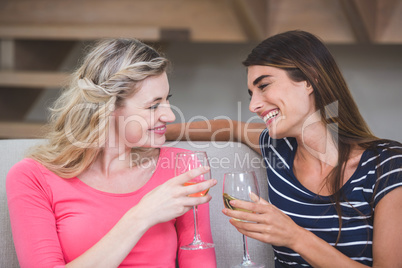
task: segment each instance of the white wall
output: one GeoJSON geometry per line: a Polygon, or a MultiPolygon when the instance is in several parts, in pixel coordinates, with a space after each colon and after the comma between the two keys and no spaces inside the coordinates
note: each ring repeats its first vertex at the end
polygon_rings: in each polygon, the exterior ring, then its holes
{"type": "Polygon", "coordinates": [[[336,58],[341,69],[358,106],[363,116],[376,136],[383,138],[387,138],[402,141],[402,46],[345,46],[331,47],[331,50],[336,58]]]}
{"type": "MultiPolygon", "coordinates": [[[[186,121],[204,118],[212,119],[221,116],[227,116],[233,119],[246,121],[255,116],[248,109],[249,98],[246,83],[246,71],[241,63],[256,44],[204,44],[182,43],[169,43],[166,50],[166,55],[172,62],[172,71],[169,76],[172,95],[171,104],[180,108],[180,112],[176,113],[177,117],[176,122],[182,121],[182,115],[186,121]]],[[[380,137],[394,139],[402,142],[402,107],[401,103],[402,99],[402,46],[360,46],[332,45],[330,48],[343,72],[362,114],[375,134],[380,137]]],[[[49,103],[49,98],[53,98],[57,95],[55,91],[48,90],[34,108],[27,119],[32,120],[46,120],[45,108],[49,103]]],[[[76,61],[73,54],[65,65],[76,61]]],[[[79,48],[74,53],[79,53],[79,48]]]]}

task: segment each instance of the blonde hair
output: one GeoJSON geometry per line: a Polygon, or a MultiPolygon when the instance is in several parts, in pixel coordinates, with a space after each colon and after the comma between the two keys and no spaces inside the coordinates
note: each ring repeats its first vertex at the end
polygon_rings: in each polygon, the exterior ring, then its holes
{"type": "Polygon", "coordinates": [[[124,106],[124,100],[133,95],[136,91],[140,82],[150,76],[157,76],[166,71],[168,63],[167,59],[163,57],[151,47],[135,39],[108,39],[98,41],[85,57],[81,67],[74,72],[70,85],[57,100],[51,110],[51,115],[48,125],[47,143],[33,148],[29,156],[42,164],[51,171],[63,178],[70,178],[75,177],[93,163],[107,141],[107,132],[110,116],[114,109],[124,106]]]}

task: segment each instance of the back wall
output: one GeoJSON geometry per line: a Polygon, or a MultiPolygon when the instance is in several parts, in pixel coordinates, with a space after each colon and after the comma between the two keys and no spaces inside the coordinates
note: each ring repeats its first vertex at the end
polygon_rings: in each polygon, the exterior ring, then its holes
{"type": "MultiPolygon", "coordinates": [[[[250,120],[259,121],[248,109],[249,97],[247,92],[246,77],[246,71],[241,63],[256,44],[233,44],[221,43],[217,44],[203,43],[171,42],[164,47],[165,55],[172,61],[172,69],[169,75],[172,96],[171,101],[177,117],[176,122],[194,120],[224,118],[229,117],[236,120],[246,121],[250,120]]],[[[402,111],[402,46],[384,45],[330,45],[329,47],[340,67],[363,116],[375,134],[379,137],[393,139],[402,142],[402,125],[401,121],[402,111]]],[[[54,90],[47,90],[36,104],[26,120],[42,121],[48,117],[46,108],[58,93],[54,90]]],[[[76,62],[85,44],[80,44],[71,54],[61,68],[70,70],[76,62]]]]}

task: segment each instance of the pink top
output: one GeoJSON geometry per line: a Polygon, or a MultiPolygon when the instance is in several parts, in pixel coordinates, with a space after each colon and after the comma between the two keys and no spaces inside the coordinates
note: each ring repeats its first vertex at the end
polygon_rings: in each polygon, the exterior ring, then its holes
{"type": "MultiPolygon", "coordinates": [[[[130,208],[136,205],[145,194],[174,176],[174,157],[176,152],[183,149],[163,147],[160,152],[156,170],[150,180],[141,188],[135,192],[124,194],[116,194],[99,191],[85,184],[77,178],[64,179],[56,175],[34,160],[27,158],[14,165],[7,175],[7,194],[13,237],[19,261],[21,267],[62,267],[82,254],[104,236],[130,208]]],[[[146,232],[119,267],[175,267],[177,254],[180,267],[216,267],[215,253],[214,249],[210,249],[191,251],[178,249],[181,246],[189,243],[193,240],[194,226],[193,211],[191,210],[182,216],[167,222],[155,225],[146,232]]],[[[209,220],[209,204],[199,205],[199,228],[203,241],[212,242],[212,238],[209,220]]]]}

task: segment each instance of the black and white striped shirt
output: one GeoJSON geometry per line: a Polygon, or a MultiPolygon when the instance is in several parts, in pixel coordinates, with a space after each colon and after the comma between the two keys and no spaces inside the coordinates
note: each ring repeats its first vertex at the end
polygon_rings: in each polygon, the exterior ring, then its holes
{"type": "MultiPolygon", "coordinates": [[[[298,142],[293,138],[287,138],[276,140],[269,137],[268,130],[264,130],[260,137],[261,150],[267,167],[269,194],[269,201],[293,219],[295,223],[305,228],[324,240],[352,259],[367,265],[372,265],[373,213],[378,202],[389,192],[398,187],[402,186],[402,163],[401,144],[393,142],[378,144],[375,150],[366,150],[363,154],[356,170],[342,188],[345,198],[341,203],[342,211],[342,229],[339,242],[335,245],[339,230],[338,216],[333,201],[327,196],[320,196],[310,191],[299,182],[293,172],[293,162],[298,142]],[[377,183],[379,188],[374,189],[377,183]]],[[[302,259],[299,254],[287,248],[274,246],[276,267],[305,267],[310,265],[302,259]]]]}

